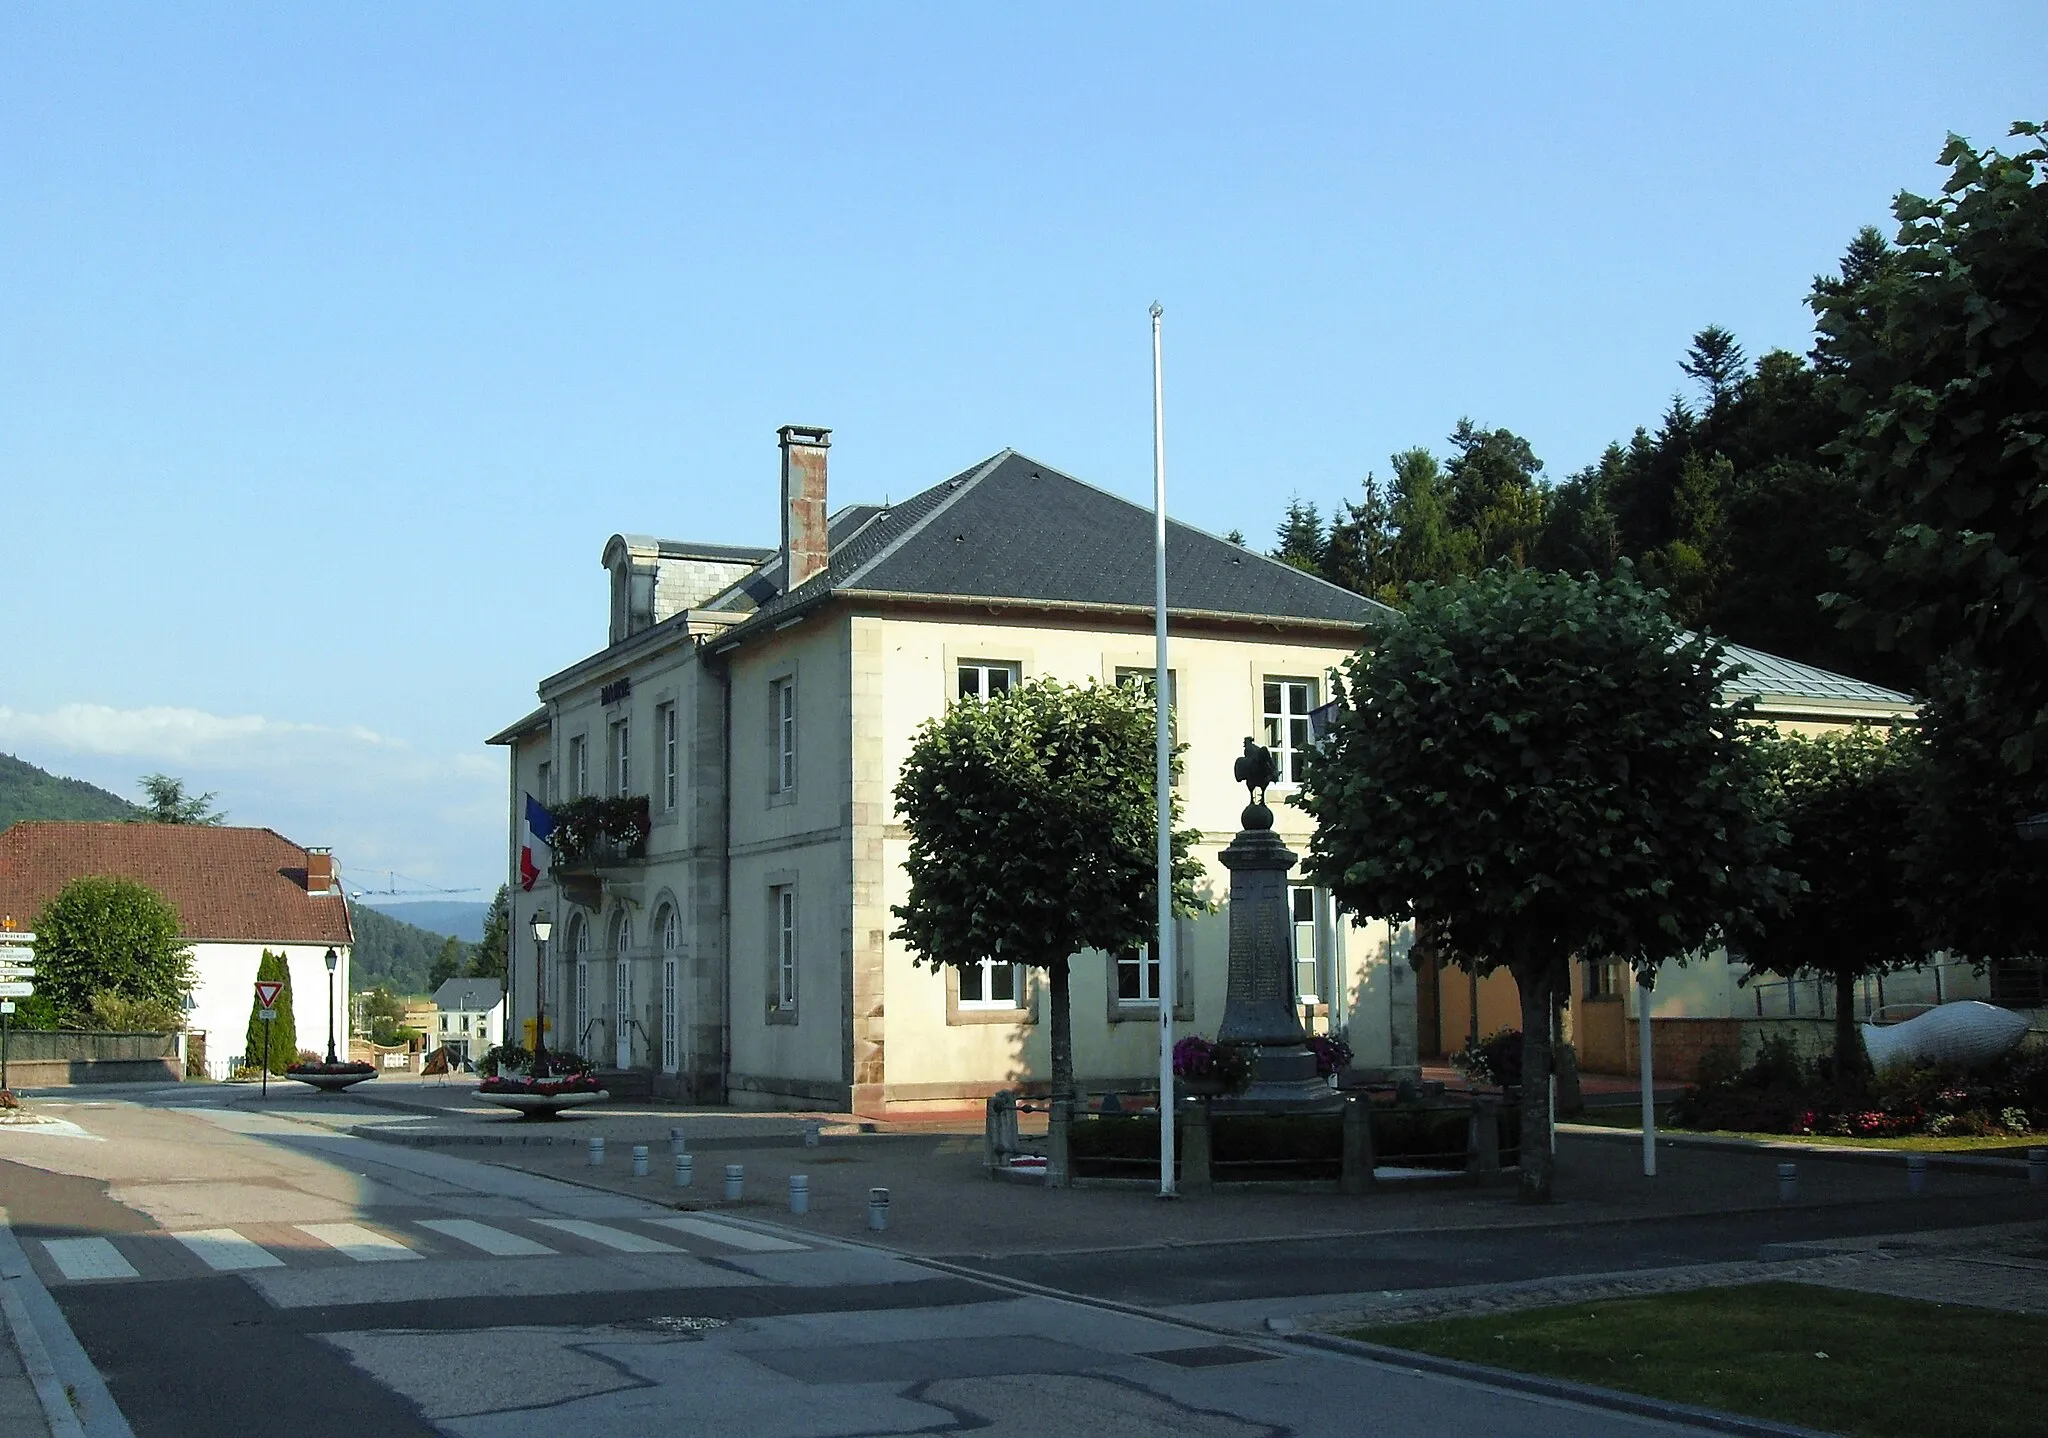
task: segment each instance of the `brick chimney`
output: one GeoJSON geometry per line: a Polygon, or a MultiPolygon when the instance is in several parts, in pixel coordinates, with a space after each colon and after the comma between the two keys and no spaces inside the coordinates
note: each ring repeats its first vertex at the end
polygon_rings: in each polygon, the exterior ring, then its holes
{"type": "Polygon", "coordinates": [[[831,430],[817,427],[790,425],[779,429],[781,452],[782,544],[785,592],[792,591],[825,569],[829,560],[827,517],[827,458],[831,430]]]}
{"type": "Polygon", "coordinates": [[[307,850],[306,881],[307,893],[316,896],[327,895],[335,890],[333,861],[330,848],[312,848],[307,850]]]}

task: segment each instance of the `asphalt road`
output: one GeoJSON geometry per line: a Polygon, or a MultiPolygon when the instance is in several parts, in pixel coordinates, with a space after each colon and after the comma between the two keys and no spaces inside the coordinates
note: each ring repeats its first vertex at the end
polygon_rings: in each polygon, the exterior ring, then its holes
{"type": "MultiPolygon", "coordinates": [[[[154,1102],[81,1103],[62,1110],[76,1134],[0,1135],[0,1197],[15,1237],[139,1438],[211,1438],[258,1431],[307,1438],[558,1438],[558,1434],[847,1438],[857,1434],[966,1431],[1155,1438],[1306,1433],[1633,1435],[1687,1431],[1654,1419],[1392,1368],[1248,1336],[1232,1343],[1173,1322],[989,1286],[866,1247],[584,1187],[442,1153],[398,1149],[248,1106],[196,1106],[175,1096],[154,1102]]],[[[1094,1259],[1098,1282],[1119,1292],[1213,1293],[1182,1253],[1094,1259]]],[[[1308,1262],[1293,1244],[1277,1266],[1269,1244],[1202,1254],[1233,1293],[1308,1262]]],[[[1414,1272],[1461,1273],[1471,1256],[1443,1239],[1413,1251],[1414,1272]]],[[[1085,1262],[1055,1275],[1077,1287],[1085,1262]]]]}

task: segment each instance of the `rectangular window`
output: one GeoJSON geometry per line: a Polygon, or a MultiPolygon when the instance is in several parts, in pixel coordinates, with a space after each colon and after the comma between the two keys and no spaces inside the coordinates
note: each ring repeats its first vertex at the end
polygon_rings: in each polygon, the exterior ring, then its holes
{"type": "Polygon", "coordinates": [[[1117,995],[1120,1004],[1157,1004],[1161,991],[1160,964],[1147,944],[1125,950],[1116,959],[1117,995]]]}
{"type": "Polygon", "coordinates": [[[774,1007],[781,1012],[794,1012],[797,1004],[797,945],[795,891],[794,885],[781,885],[771,890],[775,926],[776,982],[774,1007]]]}
{"type": "Polygon", "coordinates": [[[1325,1001],[1320,959],[1317,894],[1313,886],[1289,886],[1289,899],[1296,970],[1297,995],[1301,1003],[1319,1003],[1325,1001]]]}
{"type": "Polygon", "coordinates": [[[551,780],[551,766],[549,762],[543,761],[538,764],[536,776],[537,798],[545,806],[554,799],[550,788],[551,780]]]}
{"type": "Polygon", "coordinates": [[[771,792],[786,793],[793,791],[796,780],[796,694],[794,677],[773,680],[770,687],[770,705],[774,758],[772,770],[771,792]]]}
{"type": "Polygon", "coordinates": [[[1586,998],[1590,1000],[1620,998],[1626,991],[1632,980],[1632,973],[1628,963],[1617,961],[1587,963],[1586,968],[1586,998]]]}
{"type": "MultiPolygon", "coordinates": [[[[1115,670],[1115,683],[1119,686],[1134,687],[1149,699],[1153,693],[1157,670],[1150,668],[1120,667],[1115,670]]],[[[1177,742],[1177,708],[1178,704],[1177,671],[1169,669],[1167,677],[1167,691],[1169,742],[1177,742]]]]}
{"type": "Polygon", "coordinates": [[[672,702],[659,706],[657,713],[661,762],[662,803],[664,810],[673,811],[678,805],[679,746],[676,705],[672,702]]]}
{"type": "Polygon", "coordinates": [[[1023,986],[1021,965],[984,959],[975,964],[962,967],[958,970],[960,1007],[964,1009],[1007,1009],[1020,1007],[1023,986]]]}
{"type": "Polygon", "coordinates": [[[586,736],[578,735],[570,738],[568,759],[570,798],[580,798],[588,794],[588,749],[586,736]]]}
{"type": "Polygon", "coordinates": [[[1304,679],[1268,678],[1263,682],[1263,712],[1266,747],[1273,753],[1280,783],[1290,785],[1300,782],[1302,761],[1311,743],[1309,714],[1316,706],[1316,682],[1304,679]]]}
{"type": "Polygon", "coordinates": [[[960,662],[957,667],[957,698],[962,699],[986,700],[1006,693],[1019,682],[1019,668],[1015,663],[969,660],[960,662]]]}
{"type": "Polygon", "coordinates": [[[610,726],[613,792],[622,797],[630,794],[631,778],[630,745],[630,720],[620,719],[610,726]]]}

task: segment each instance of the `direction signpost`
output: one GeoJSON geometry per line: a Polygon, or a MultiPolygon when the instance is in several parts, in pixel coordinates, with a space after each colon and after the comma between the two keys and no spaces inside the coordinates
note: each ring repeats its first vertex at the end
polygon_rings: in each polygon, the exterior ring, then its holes
{"type": "Polygon", "coordinates": [[[11,1090],[8,1073],[8,1050],[9,1020],[15,1009],[13,999],[31,997],[35,991],[32,980],[36,973],[34,965],[34,932],[16,932],[10,928],[0,931],[0,1093],[11,1090]]]}
{"type": "Polygon", "coordinates": [[[277,1016],[275,1006],[284,986],[282,982],[257,980],[254,986],[259,1005],[258,1019],[265,1024],[264,1033],[263,1072],[261,1082],[261,1093],[266,1099],[272,1027],[277,1016]]]}

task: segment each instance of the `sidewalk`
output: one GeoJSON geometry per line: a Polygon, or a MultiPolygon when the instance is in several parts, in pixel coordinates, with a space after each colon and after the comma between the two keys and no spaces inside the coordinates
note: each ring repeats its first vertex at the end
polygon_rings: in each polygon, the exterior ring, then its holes
{"type": "MultiPolygon", "coordinates": [[[[1645,1181],[1634,1149],[1598,1135],[1561,1137],[1556,1203],[1538,1208],[1517,1204],[1511,1180],[1488,1188],[1433,1181],[1381,1183],[1370,1195],[1227,1190],[1162,1204],[1148,1186],[1062,1191],[990,1181],[983,1170],[980,1125],[907,1128],[864,1123],[846,1115],[648,1106],[585,1109],[550,1123],[524,1122],[477,1101],[471,1085],[380,1081],[376,1094],[273,1098],[269,1107],[383,1142],[440,1148],[467,1157],[687,1207],[727,1209],[835,1237],[874,1241],[913,1255],[990,1257],[1295,1240],[1324,1236],[1618,1224],[1653,1219],[1898,1203],[1901,1229],[1912,1225],[1904,1166],[1816,1154],[1801,1156],[1799,1199],[1788,1205],[1777,1198],[1777,1152],[1725,1152],[1677,1145],[1659,1150],[1660,1177],[1645,1181]],[[676,1188],[668,1134],[681,1127],[695,1167],[692,1187],[676,1188]],[[869,1193],[877,1187],[890,1190],[890,1228],[880,1236],[867,1230],[869,1193]],[[788,1179],[797,1173],[808,1178],[810,1213],[788,1213],[788,1179]],[[721,1197],[725,1165],[743,1166],[744,1197],[729,1205],[721,1197]],[[631,1177],[631,1148],[649,1148],[649,1175],[631,1177]],[[601,1167],[588,1162],[588,1140],[606,1140],[601,1167]],[[820,1124],[819,1147],[804,1147],[805,1126],[820,1124]]],[[[2025,1201],[2026,1183],[2002,1173],[1941,1173],[1929,1176],[1928,1193],[1935,1199],[2025,1201]]]]}
{"type": "Polygon", "coordinates": [[[0,1321],[0,1432],[20,1438],[52,1438],[35,1386],[21,1360],[11,1324],[0,1321]]]}

